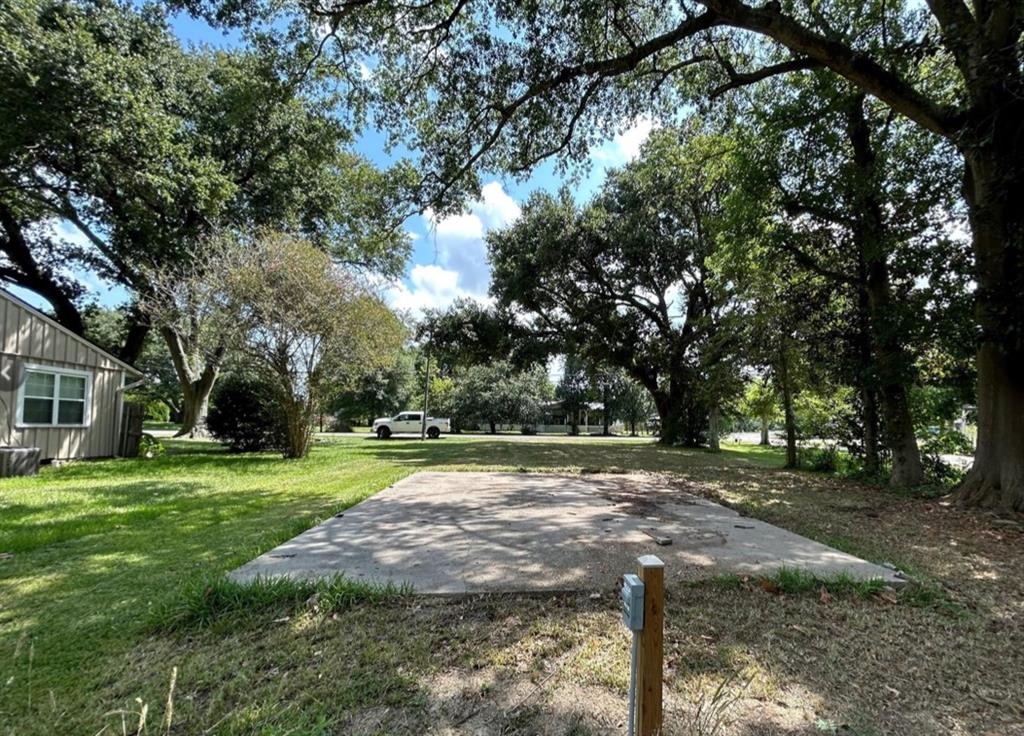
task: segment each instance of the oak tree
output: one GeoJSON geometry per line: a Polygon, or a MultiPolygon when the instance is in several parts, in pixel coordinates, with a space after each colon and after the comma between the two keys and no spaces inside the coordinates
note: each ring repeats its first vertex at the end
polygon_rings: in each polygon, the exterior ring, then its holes
{"type": "Polygon", "coordinates": [[[689,102],[808,68],[826,69],[956,148],[963,166],[962,191],[969,215],[974,263],[977,345],[979,434],[975,464],[959,490],[964,504],[1005,509],[1024,509],[1024,309],[1024,209],[1024,66],[1021,59],[1024,6],[1013,0],[928,0],[926,8],[911,2],[769,2],[757,6],[741,0],[686,0],[677,4],[604,2],[368,2],[364,0],[305,0],[303,8],[326,24],[340,59],[363,58],[377,70],[370,80],[378,105],[377,122],[421,149],[432,173],[422,181],[423,200],[441,204],[459,192],[474,190],[480,170],[526,172],[546,157],[582,158],[591,144],[640,115],[675,119],[689,102]]]}

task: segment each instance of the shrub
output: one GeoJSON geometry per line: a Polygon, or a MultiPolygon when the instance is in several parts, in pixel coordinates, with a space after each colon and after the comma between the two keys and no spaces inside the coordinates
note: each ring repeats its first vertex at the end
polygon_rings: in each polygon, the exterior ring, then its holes
{"type": "Polygon", "coordinates": [[[923,454],[953,454],[972,455],[974,451],[971,441],[961,432],[952,428],[943,428],[930,433],[922,443],[921,448],[923,454]]]}
{"type": "Polygon", "coordinates": [[[328,431],[333,432],[348,433],[353,431],[352,424],[348,418],[338,414],[330,418],[327,427],[328,431]]]}
{"type": "Polygon", "coordinates": [[[150,459],[158,457],[164,454],[166,450],[162,443],[152,435],[148,433],[144,433],[140,440],[138,454],[139,457],[150,459]]]}
{"type": "Polygon", "coordinates": [[[235,452],[251,452],[273,449],[282,449],[286,443],[286,431],[283,414],[279,410],[273,400],[271,387],[264,381],[249,376],[229,375],[218,384],[212,398],[212,405],[207,418],[207,427],[214,438],[226,444],[235,452]]]}
{"type": "Polygon", "coordinates": [[[145,408],[145,413],[144,418],[148,421],[163,423],[168,423],[170,420],[170,407],[164,401],[157,399],[146,401],[145,408]]]}
{"type": "Polygon", "coordinates": [[[939,453],[929,452],[923,452],[921,458],[927,482],[948,486],[958,484],[967,472],[946,462],[939,453]]]}
{"type": "Polygon", "coordinates": [[[833,473],[837,471],[839,463],[838,451],[833,447],[824,447],[822,448],[812,447],[801,448],[801,465],[807,469],[817,472],[833,473]]]}

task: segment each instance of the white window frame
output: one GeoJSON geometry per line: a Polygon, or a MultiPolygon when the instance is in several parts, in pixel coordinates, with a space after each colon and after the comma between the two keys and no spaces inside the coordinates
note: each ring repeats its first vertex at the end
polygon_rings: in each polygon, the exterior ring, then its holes
{"type": "Polygon", "coordinates": [[[17,396],[16,428],[88,428],[91,423],[91,412],[93,375],[92,371],[29,363],[23,363],[17,396]],[[55,376],[53,404],[51,418],[54,420],[50,423],[28,423],[23,420],[25,389],[27,381],[27,375],[29,371],[53,374],[55,376]],[[85,378],[85,387],[82,423],[57,423],[60,399],[60,377],[64,375],[85,378]]]}

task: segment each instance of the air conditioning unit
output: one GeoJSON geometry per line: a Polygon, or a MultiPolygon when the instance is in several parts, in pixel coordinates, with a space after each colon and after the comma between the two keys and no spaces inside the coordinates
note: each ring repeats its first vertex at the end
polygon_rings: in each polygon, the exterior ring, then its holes
{"type": "Polygon", "coordinates": [[[38,471],[40,460],[40,448],[36,447],[23,448],[19,447],[0,447],[0,477],[6,477],[35,475],[38,471]]]}

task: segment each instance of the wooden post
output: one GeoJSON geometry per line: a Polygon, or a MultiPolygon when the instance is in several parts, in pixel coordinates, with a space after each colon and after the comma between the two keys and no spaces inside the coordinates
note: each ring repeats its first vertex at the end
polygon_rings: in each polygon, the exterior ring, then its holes
{"type": "Polygon", "coordinates": [[[637,736],[660,736],[662,729],[663,636],[664,618],[664,564],[657,556],[645,555],[638,558],[638,575],[644,584],[644,620],[639,643],[637,671],[637,736]]]}

